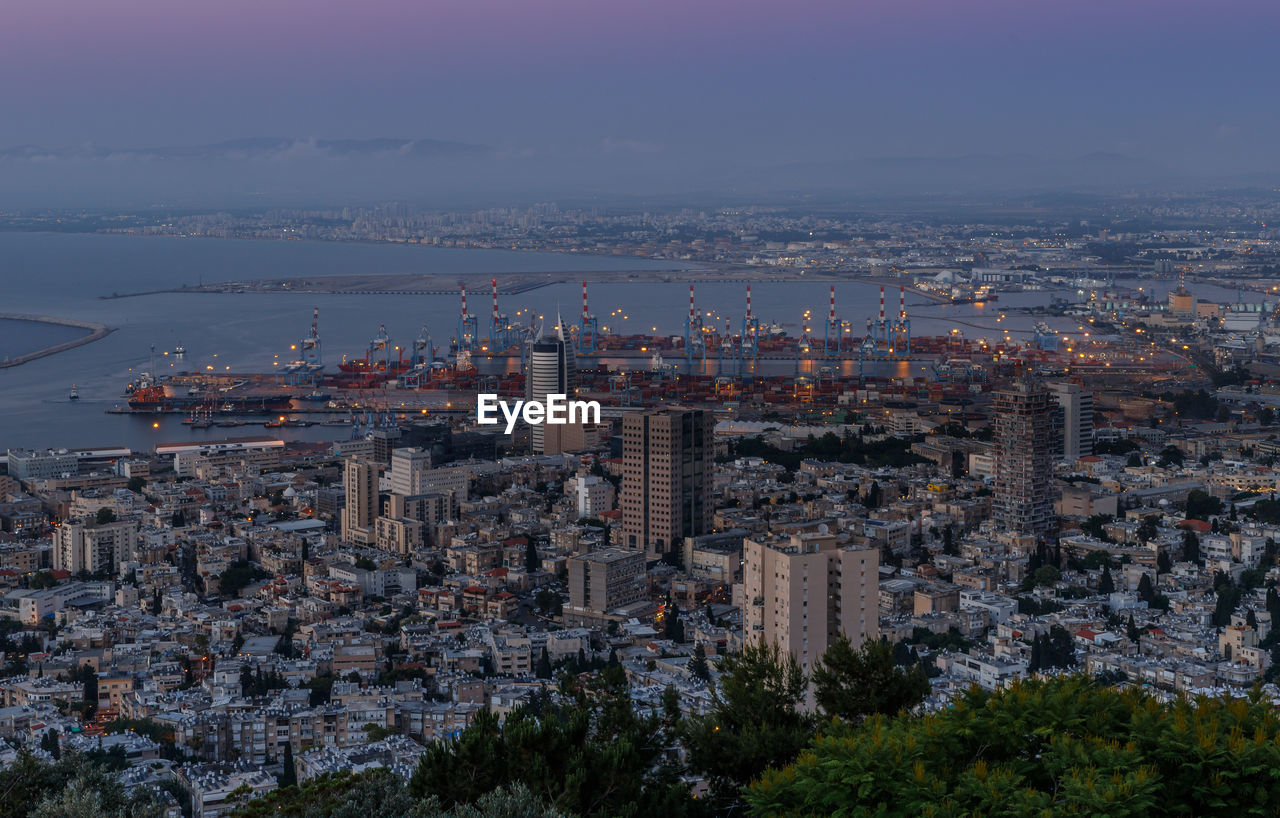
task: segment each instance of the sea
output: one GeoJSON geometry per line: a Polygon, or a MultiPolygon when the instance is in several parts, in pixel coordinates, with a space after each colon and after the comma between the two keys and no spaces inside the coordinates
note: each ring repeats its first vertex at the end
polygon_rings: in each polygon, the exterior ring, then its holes
{"type": "MultiPolygon", "coordinates": [[[[313,307],[320,310],[319,332],[324,362],[332,369],[342,357],[359,358],[383,325],[395,344],[410,345],[425,325],[436,348],[445,348],[458,331],[459,296],[167,293],[120,298],[102,296],[236,280],[355,274],[428,273],[477,278],[469,290],[484,333],[489,309],[487,277],[531,272],[566,281],[503,297],[503,312],[552,324],[557,311],[572,321],[581,311],[581,290],[574,274],[595,271],[632,272],[625,281],[589,284],[591,310],[610,332],[682,334],[688,311],[688,283],[656,280],[679,263],[608,256],[350,243],[12,232],[0,234],[0,312],[57,316],[107,324],[117,330],[104,339],[0,372],[0,452],[12,447],[69,448],[123,446],[146,452],[158,444],[265,432],[259,427],[191,429],[176,414],[157,418],[107,413],[125,403],[124,386],[151,366],[153,351],[161,375],[183,371],[262,372],[294,357],[289,348],[310,332],[313,307]]],[[[1009,293],[988,304],[940,305],[909,295],[907,301],[914,335],[941,335],[955,330],[970,338],[1026,337],[1037,319],[1006,309],[1047,303],[1048,292],[1009,293]]],[[[752,283],[753,309],[765,324],[775,322],[794,335],[807,320],[819,335],[828,304],[829,282],[761,281],[752,283]]],[[[739,281],[696,283],[697,308],[707,324],[739,326],[745,307],[745,285],[739,281]]],[[[57,326],[0,320],[0,359],[65,340],[81,331],[57,326]]],[[[836,284],[837,313],[858,332],[878,310],[879,288],[862,281],[836,284]]],[[[331,426],[266,430],[285,439],[328,440],[349,436],[349,429],[331,426]]],[[[1057,319],[1055,327],[1069,333],[1077,328],[1071,319],[1057,319]]],[[[889,290],[889,312],[896,312],[897,292],[889,290]]],[[[477,362],[500,370],[505,361],[477,362]]],[[[631,366],[648,366],[648,360],[631,360],[631,366]]]]}

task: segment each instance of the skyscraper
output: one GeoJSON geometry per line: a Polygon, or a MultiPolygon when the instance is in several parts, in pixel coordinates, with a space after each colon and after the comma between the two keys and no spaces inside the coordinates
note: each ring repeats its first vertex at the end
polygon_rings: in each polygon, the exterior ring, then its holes
{"type": "Polygon", "coordinates": [[[1052,396],[1062,411],[1060,456],[1064,459],[1073,462],[1079,458],[1093,453],[1093,395],[1078,384],[1066,382],[1046,384],[1052,396]]]}
{"type": "Polygon", "coordinates": [[[1053,527],[1053,468],[1058,446],[1057,408],[1043,384],[1027,378],[995,394],[995,411],[994,430],[995,462],[994,521],[1005,530],[1022,534],[1044,535],[1053,527]]]}
{"type": "Polygon", "coordinates": [[[623,420],[623,470],[622,501],[624,542],[627,547],[644,550],[648,558],[655,559],[678,548],[685,537],[702,535],[710,531],[712,523],[713,438],[714,418],[708,409],[663,409],[628,415],[623,420]]]}
{"type": "MultiPolygon", "coordinates": [[[[576,361],[573,344],[567,339],[563,323],[558,316],[553,334],[545,335],[531,344],[529,366],[526,381],[526,400],[545,402],[548,395],[553,394],[573,395],[577,384],[576,361]]],[[[563,427],[552,428],[544,424],[531,426],[532,452],[554,454],[564,450],[560,442],[563,437],[563,427]],[[549,431],[553,439],[548,447],[548,435],[549,431]]]]}
{"type": "Polygon", "coordinates": [[[878,636],[879,548],[840,548],[835,535],[826,532],[750,538],[744,540],[742,602],[744,614],[744,641],[771,643],[792,654],[807,673],[831,644],[842,634],[847,636],[855,647],[878,636]]]}
{"type": "Polygon", "coordinates": [[[378,466],[374,462],[357,458],[351,458],[346,461],[344,473],[345,506],[342,512],[341,525],[341,536],[343,541],[361,544],[369,544],[375,540],[375,521],[379,514],[378,499],[378,466]]]}

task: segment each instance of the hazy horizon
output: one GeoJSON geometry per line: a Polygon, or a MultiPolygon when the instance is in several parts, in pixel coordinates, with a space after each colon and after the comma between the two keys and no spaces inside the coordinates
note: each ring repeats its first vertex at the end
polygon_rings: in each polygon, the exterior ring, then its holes
{"type": "Polygon", "coordinates": [[[515,3],[384,0],[338,7],[298,2],[187,4],[126,0],[107,5],[14,0],[0,29],[0,64],[9,80],[0,91],[0,207],[177,204],[226,206],[387,198],[498,200],[504,197],[836,193],[952,193],[1040,189],[1085,190],[1273,183],[1280,171],[1271,147],[1280,135],[1280,113],[1269,103],[1276,59],[1270,44],[1280,10],[1266,2],[1078,2],[1057,5],[987,0],[964,4],[919,0],[891,4],[813,0],[783,4],[758,0],[515,3]]]}

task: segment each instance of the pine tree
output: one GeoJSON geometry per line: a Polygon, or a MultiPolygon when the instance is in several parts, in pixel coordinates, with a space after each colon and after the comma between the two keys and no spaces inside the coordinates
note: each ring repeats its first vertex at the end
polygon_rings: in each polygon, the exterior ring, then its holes
{"type": "Polygon", "coordinates": [[[298,782],[291,742],[286,741],[282,763],[282,772],[278,779],[278,786],[282,788],[292,786],[296,786],[298,782]]]}
{"type": "Polygon", "coordinates": [[[1040,636],[1035,636],[1032,641],[1029,671],[1033,673],[1041,670],[1043,663],[1043,654],[1040,636]]]}
{"type": "Polygon", "coordinates": [[[1109,565],[1105,565],[1099,583],[1098,589],[1101,594],[1108,594],[1114,592],[1115,588],[1114,582],[1111,574],[1109,565]]]}
{"type": "Polygon", "coordinates": [[[552,667],[547,649],[543,647],[540,653],[535,672],[538,678],[549,679],[552,677],[552,667]]]}
{"type": "Polygon", "coordinates": [[[1171,560],[1167,551],[1161,550],[1158,556],[1157,563],[1157,573],[1169,573],[1172,569],[1171,560]]]}
{"type": "Polygon", "coordinates": [[[681,619],[679,610],[673,605],[669,605],[667,614],[664,619],[664,638],[668,639],[677,643],[683,643],[685,640],[685,630],[681,619]]]}
{"type": "Polygon", "coordinates": [[[1138,589],[1138,596],[1149,604],[1154,601],[1155,595],[1149,575],[1144,573],[1141,578],[1138,589]]]}
{"type": "Polygon", "coordinates": [[[1126,634],[1129,640],[1135,643],[1139,641],[1140,633],[1137,627],[1132,613],[1129,614],[1126,630],[1126,634]]]}
{"type": "Polygon", "coordinates": [[[706,658],[706,654],[703,645],[699,641],[696,645],[691,659],[688,666],[689,673],[695,678],[708,683],[711,679],[709,667],[706,658]]]}
{"type": "Polygon", "coordinates": [[[529,538],[526,545],[525,564],[526,572],[531,573],[536,573],[540,568],[541,563],[538,554],[535,542],[533,538],[529,538]]]}
{"type": "Polygon", "coordinates": [[[1199,539],[1196,533],[1190,529],[1186,529],[1183,536],[1182,551],[1182,561],[1197,563],[1200,561],[1200,544],[1199,539]]]}

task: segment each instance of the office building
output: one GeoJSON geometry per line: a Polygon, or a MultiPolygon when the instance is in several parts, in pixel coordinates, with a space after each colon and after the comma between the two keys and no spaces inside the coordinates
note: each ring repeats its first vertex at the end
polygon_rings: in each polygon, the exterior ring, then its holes
{"type": "Polygon", "coordinates": [[[695,537],[711,531],[713,512],[712,491],[714,462],[713,415],[708,409],[663,409],[628,415],[623,420],[623,472],[622,499],[624,543],[627,547],[644,551],[648,559],[655,559],[679,548],[685,537],[695,537]]]}
{"type": "Polygon", "coordinates": [[[1093,453],[1093,395],[1078,384],[1063,382],[1046,384],[1053,399],[1060,408],[1062,415],[1060,424],[1061,430],[1061,442],[1060,457],[1071,462],[1093,453]]]}
{"type": "Polygon", "coordinates": [[[54,478],[66,475],[77,475],[79,468],[79,458],[76,453],[65,450],[40,450],[8,449],[7,454],[8,474],[19,481],[54,478]]]}
{"type": "Polygon", "coordinates": [[[879,551],[874,548],[840,547],[834,533],[808,533],[744,539],[743,546],[743,581],[741,599],[744,616],[743,640],[774,644],[793,655],[806,672],[811,671],[831,643],[843,633],[855,647],[878,636],[879,586],[879,551]]]}
{"type": "Polygon", "coordinates": [[[1053,528],[1055,494],[1053,488],[1055,458],[1059,448],[1058,410],[1047,389],[1032,379],[1022,379],[1009,388],[995,393],[994,437],[995,465],[993,519],[997,528],[1005,532],[1043,536],[1053,528]]]}
{"type": "MultiPolygon", "coordinates": [[[[545,403],[548,395],[553,394],[574,395],[577,384],[576,359],[572,342],[567,337],[563,323],[557,317],[557,323],[552,334],[546,335],[531,343],[526,384],[526,400],[545,403]]],[[[553,427],[546,424],[539,424],[530,426],[532,452],[536,454],[557,454],[564,451],[565,438],[577,439],[573,434],[565,435],[566,426],[553,427]]]]}
{"type": "Polygon", "coordinates": [[[378,465],[370,460],[351,458],[346,461],[344,475],[345,505],[342,512],[341,525],[341,536],[343,541],[359,544],[369,544],[375,540],[375,522],[379,512],[378,489],[378,465]]]}

